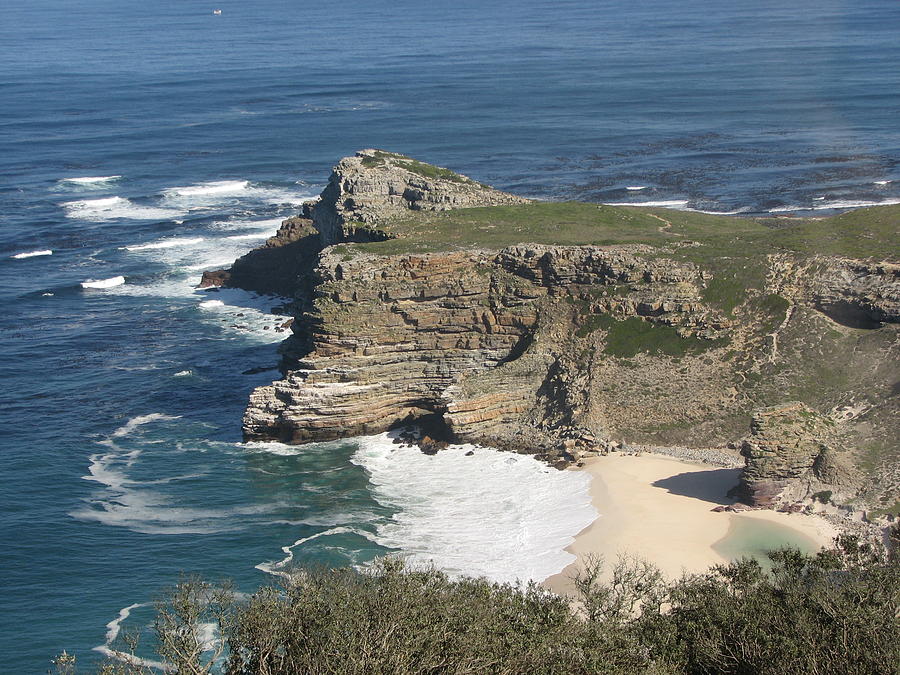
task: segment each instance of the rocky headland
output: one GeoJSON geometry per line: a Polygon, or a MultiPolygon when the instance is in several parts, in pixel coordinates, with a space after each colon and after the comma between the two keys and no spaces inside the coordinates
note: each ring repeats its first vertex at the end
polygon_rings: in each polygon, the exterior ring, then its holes
{"type": "Polygon", "coordinates": [[[229,285],[292,297],[295,316],[291,337],[283,344],[283,379],[253,391],[243,421],[244,437],[297,443],[381,432],[418,419],[448,438],[536,454],[561,467],[587,455],[642,446],[680,446],[695,454],[743,461],[742,497],[750,504],[770,507],[801,501],[848,505],[880,515],[900,509],[900,452],[898,448],[898,325],[900,321],[900,255],[896,246],[900,207],[864,209],[825,219],[758,219],[596,204],[535,202],[492,189],[465,176],[394,153],[366,149],[338,163],[319,199],[285,222],[275,237],[223,270],[205,273],[203,285],[229,285]]]}

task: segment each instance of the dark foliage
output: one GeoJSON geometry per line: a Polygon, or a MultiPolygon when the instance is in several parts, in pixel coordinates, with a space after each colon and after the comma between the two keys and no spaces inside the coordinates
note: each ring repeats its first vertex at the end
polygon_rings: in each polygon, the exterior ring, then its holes
{"type": "MultiPolygon", "coordinates": [[[[346,568],[302,571],[290,576],[280,587],[264,587],[245,601],[195,580],[182,581],[159,608],[156,627],[160,654],[179,673],[265,674],[558,673],[824,674],[879,675],[897,673],[900,662],[900,563],[849,536],[842,538],[835,549],[810,556],[789,549],[771,553],[773,569],[767,573],[755,560],[742,560],[672,582],[665,581],[653,564],[624,558],[607,571],[596,559],[574,580],[577,598],[563,599],[533,584],[523,588],[467,578],[454,580],[439,571],[410,569],[397,559],[382,559],[365,575],[346,568]],[[216,620],[223,636],[217,648],[200,644],[199,623],[216,620]]],[[[106,665],[102,673],[127,675],[148,672],[139,665],[122,661],[106,665]]],[[[73,672],[74,663],[63,660],[61,664],[73,672]]]]}

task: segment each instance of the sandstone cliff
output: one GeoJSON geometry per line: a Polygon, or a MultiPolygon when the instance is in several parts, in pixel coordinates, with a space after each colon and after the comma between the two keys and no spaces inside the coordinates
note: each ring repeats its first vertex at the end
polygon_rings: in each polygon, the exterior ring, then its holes
{"type": "MultiPolygon", "coordinates": [[[[535,453],[562,464],[624,442],[707,446],[741,445],[748,463],[743,492],[750,502],[769,505],[827,492],[834,498],[890,510],[898,495],[897,369],[900,284],[896,238],[900,209],[876,209],[819,221],[774,222],[584,204],[534,203],[491,189],[465,177],[391,153],[369,149],[338,163],[319,201],[305,206],[298,239],[247,255],[232,268],[232,279],[256,257],[305,242],[281,260],[278,284],[300,299],[293,336],[284,344],[285,378],[254,391],[244,418],[245,437],[300,442],[377,432],[416,418],[439,419],[453,438],[535,453]]],[[[266,277],[261,267],[248,276],[266,277]]]]}

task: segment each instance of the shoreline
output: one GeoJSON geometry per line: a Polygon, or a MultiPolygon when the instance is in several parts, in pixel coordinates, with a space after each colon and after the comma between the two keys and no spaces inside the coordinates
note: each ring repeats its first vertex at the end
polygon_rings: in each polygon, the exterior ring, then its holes
{"type": "Polygon", "coordinates": [[[571,577],[582,567],[588,555],[602,556],[608,567],[622,554],[645,559],[657,565],[665,576],[671,579],[686,573],[700,573],[712,566],[729,561],[714,548],[727,537],[737,519],[751,519],[789,529],[798,542],[819,547],[830,545],[838,530],[834,525],[815,515],[782,513],[768,510],[755,510],[737,513],[711,511],[717,506],[735,503],[725,493],[738,482],[740,469],[719,467],[656,454],[629,455],[615,454],[586,459],[583,467],[575,470],[587,472],[591,477],[590,493],[592,502],[599,515],[565,550],[575,555],[576,559],[560,572],[545,579],[542,586],[563,596],[572,592],[571,577]]]}

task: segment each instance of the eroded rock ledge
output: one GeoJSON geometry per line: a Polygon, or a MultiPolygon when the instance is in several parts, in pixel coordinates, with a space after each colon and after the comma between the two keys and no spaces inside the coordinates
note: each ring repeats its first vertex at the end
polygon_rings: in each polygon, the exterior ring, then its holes
{"type": "MultiPolygon", "coordinates": [[[[742,490],[749,503],[771,505],[825,493],[870,504],[890,504],[900,490],[897,454],[897,371],[900,282],[898,262],[765,247],[767,224],[754,222],[755,244],[710,228],[714,241],[707,247],[687,214],[618,209],[581,205],[589,219],[618,218],[623,243],[563,245],[519,243],[513,226],[507,245],[484,245],[499,241],[488,211],[454,221],[421,221],[444,236],[400,245],[412,230],[397,225],[412,215],[488,206],[539,209],[527,200],[492,189],[466,177],[392,153],[368,149],[339,162],[319,200],[308,205],[263,247],[236,261],[225,283],[289,293],[298,301],[292,337],[284,344],[284,378],[253,392],[243,420],[245,438],[304,442],[380,432],[417,418],[440,419],[451,438],[537,454],[561,465],[624,443],[741,448],[747,463],[742,490]],[[481,227],[482,239],[455,236],[465,227],[481,227]],[[439,250],[413,252],[422,243],[439,250]]],[[[749,221],[734,220],[736,232],[746,232],[749,221]]],[[[729,219],[717,219],[715,228],[728,228],[729,219]]]]}

